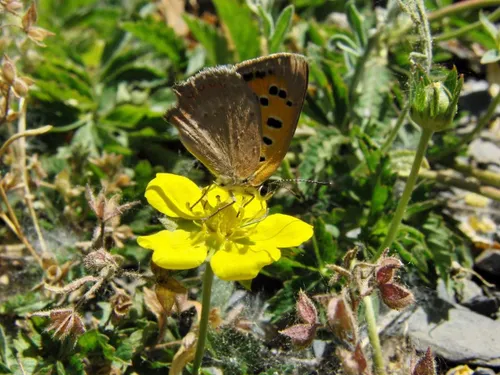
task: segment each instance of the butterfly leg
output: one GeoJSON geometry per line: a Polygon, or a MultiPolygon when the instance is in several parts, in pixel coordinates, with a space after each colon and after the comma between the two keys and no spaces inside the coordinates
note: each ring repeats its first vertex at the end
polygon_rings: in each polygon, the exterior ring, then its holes
{"type": "Polygon", "coordinates": [[[229,190],[229,194],[231,201],[222,205],[223,206],[219,207],[212,213],[207,217],[202,220],[207,220],[213,217],[220,212],[228,207],[229,207],[236,203],[236,198],[233,192],[229,190]]]}
{"type": "Polygon", "coordinates": [[[189,206],[190,211],[191,210],[205,198],[208,193],[212,188],[215,185],[210,185],[209,187],[205,188],[203,193],[199,199],[193,204],[189,206]]]}

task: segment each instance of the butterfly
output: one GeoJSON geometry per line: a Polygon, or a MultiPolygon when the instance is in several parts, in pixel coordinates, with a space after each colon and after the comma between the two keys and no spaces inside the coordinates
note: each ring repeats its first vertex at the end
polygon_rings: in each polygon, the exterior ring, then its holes
{"type": "Polygon", "coordinates": [[[245,61],[236,65],[228,65],[205,69],[183,82],[174,86],[173,90],[177,97],[177,104],[165,113],[165,119],[178,129],[181,142],[216,178],[220,186],[244,186],[259,187],[276,171],[286,154],[296,129],[308,85],[308,64],[304,57],[297,54],[280,53],[245,61]]]}

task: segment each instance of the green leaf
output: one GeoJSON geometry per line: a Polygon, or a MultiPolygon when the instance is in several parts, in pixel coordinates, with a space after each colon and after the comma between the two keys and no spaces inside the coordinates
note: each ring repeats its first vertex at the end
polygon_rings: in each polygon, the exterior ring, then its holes
{"type": "Polygon", "coordinates": [[[364,26],[365,22],[363,18],[355,6],[354,2],[349,2],[346,7],[346,13],[349,24],[354,32],[360,46],[366,46],[367,42],[367,34],[366,30],[364,26]]]}
{"type": "Polygon", "coordinates": [[[332,90],[333,98],[335,105],[334,114],[335,120],[335,124],[339,127],[343,125],[347,118],[349,112],[349,108],[348,87],[342,78],[341,71],[339,68],[328,62],[324,62],[324,67],[332,90]]]}
{"type": "Polygon", "coordinates": [[[265,38],[267,39],[271,37],[271,36],[274,32],[274,26],[272,16],[263,8],[261,4],[260,3],[257,7],[258,13],[260,17],[264,34],[265,38]]]}
{"type": "Polygon", "coordinates": [[[290,5],[283,9],[276,22],[275,28],[271,38],[269,42],[269,53],[273,53],[278,52],[279,48],[283,42],[291,26],[294,13],[294,5],[290,5]]]}
{"type": "Polygon", "coordinates": [[[7,368],[13,365],[16,361],[13,355],[11,348],[9,344],[9,337],[5,335],[5,333],[2,326],[0,326],[0,352],[1,362],[6,365],[4,366],[7,368]]]}
{"type": "Polygon", "coordinates": [[[319,253],[324,264],[330,264],[335,263],[338,257],[338,247],[333,238],[333,235],[328,230],[324,221],[319,217],[314,223],[314,234],[319,253]]]}
{"type": "Polygon", "coordinates": [[[125,104],[119,106],[115,108],[102,119],[103,122],[111,124],[121,128],[130,129],[134,129],[138,122],[151,111],[146,107],[140,107],[130,104],[125,104]]]}
{"type": "Polygon", "coordinates": [[[83,354],[94,352],[102,353],[106,359],[111,360],[115,359],[114,352],[115,354],[115,348],[108,343],[109,339],[106,335],[101,334],[101,333],[94,329],[87,332],[80,336],[78,340],[78,344],[83,354]]]}
{"type": "Polygon", "coordinates": [[[253,17],[253,14],[246,4],[242,5],[239,1],[231,0],[213,0],[214,4],[221,22],[226,26],[233,45],[237,53],[238,60],[243,61],[260,56],[260,50],[259,29],[253,17]]]}
{"type": "Polygon", "coordinates": [[[497,42],[499,36],[498,36],[500,32],[492,22],[486,17],[482,11],[480,11],[479,16],[480,21],[482,25],[488,34],[492,39],[493,41],[497,42]]]}
{"type": "Polygon", "coordinates": [[[181,40],[176,35],[173,29],[169,27],[163,22],[159,22],[152,19],[147,19],[134,22],[126,22],[122,23],[121,27],[132,34],[139,39],[153,46],[158,52],[163,53],[168,56],[171,61],[176,65],[180,64],[183,53],[183,46],[181,40]]]}
{"type": "Polygon", "coordinates": [[[225,64],[231,62],[231,53],[229,52],[227,40],[221,36],[216,28],[209,24],[195,17],[185,14],[184,19],[194,37],[202,44],[206,51],[207,55],[207,61],[209,65],[225,64]]]}
{"type": "Polygon", "coordinates": [[[119,345],[116,350],[115,356],[125,362],[130,363],[135,353],[142,351],[144,344],[143,339],[144,341],[144,332],[142,329],[135,331],[127,337],[123,339],[119,345]]]}
{"type": "Polygon", "coordinates": [[[57,375],[65,375],[68,373],[66,373],[64,365],[59,361],[57,361],[56,364],[57,375]]]}

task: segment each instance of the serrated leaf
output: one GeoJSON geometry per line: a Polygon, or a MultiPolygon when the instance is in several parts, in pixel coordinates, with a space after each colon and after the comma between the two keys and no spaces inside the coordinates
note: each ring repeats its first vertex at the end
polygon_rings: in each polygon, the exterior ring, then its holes
{"type": "Polygon", "coordinates": [[[231,53],[229,52],[227,40],[221,36],[216,28],[209,24],[195,17],[185,14],[184,19],[193,35],[201,44],[205,48],[207,55],[207,61],[209,65],[225,64],[231,62],[231,53]]]}
{"type": "Polygon", "coordinates": [[[139,39],[149,44],[159,52],[167,55],[172,62],[176,65],[180,64],[183,53],[183,48],[181,40],[177,36],[172,28],[168,27],[165,23],[156,21],[153,19],[147,19],[134,22],[125,22],[121,24],[121,27],[132,34],[139,39]]]}
{"type": "Polygon", "coordinates": [[[10,367],[11,366],[16,362],[9,344],[9,337],[5,335],[5,333],[2,326],[0,326],[0,352],[1,362],[3,362],[4,363],[6,368],[10,367]]]}
{"type": "Polygon", "coordinates": [[[314,233],[315,241],[319,251],[323,264],[330,264],[334,263],[337,259],[338,255],[338,249],[337,245],[334,240],[332,234],[328,232],[325,222],[321,218],[317,218],[314,223],[314,233]]]}
{"type": "Polygon", "coordinates": [[[237,55],[238,60],[242,61],[260,56],[260,42],[258,37],[259,31],[256,22],[253,17],[253,14],[246,4],[239,4],[239,2],[234,0],[213,0],[218,15],[221,21],[226,27],[237,55]]]}
{"type": "Polygon", "coordinates": [[[115,356],[128,363],[132,360],[133,356],[138,352],[141,351],[144,345],[144,330],[136,330],[128,336],[121,341],[120,345],[116,348],[115,356]]]}
{"type": "Polygon", "coordinates": [[[333,99],[335,103],[334,116],[336,125],[341,126],[347,118],[349,111],[349,97],[348,88],[346,84],[343,80],[339,68],[334,66],[332,63],[326,62],[325,61],[324,66],[325,72],[327,75],[330,85],[332,91],[333,99]]]}
{"type": "Polygon", "coordinates": [[[123,104],[115,108],[101,120],[105,123],[109,123],[120,128],[131,129],[135,128],[138,122],[150,112],[147,107],[141,107],[130,104],[123,104]]]}
{"type": "Polygon", "coordinates": [[[96,330],[90,330],[85,333],[78,338],[78,344],[83,354],[91,352],[100,352],[106,359],[111,360],[115,359],[114,352],[115,354],[115,348],[108,343],[109,339],[107,336],[102,334],[96,330]]]}
{"type": "Polygon", "coordinates": [[[268,49],[269,47],[269,53],[273,53],[278,52],[279,48],[283,42],[291,26],[294,13],[294,6],[290,5],[283,9],[276,22],[275,28],[271,38],[270,39],[268,49]]]}

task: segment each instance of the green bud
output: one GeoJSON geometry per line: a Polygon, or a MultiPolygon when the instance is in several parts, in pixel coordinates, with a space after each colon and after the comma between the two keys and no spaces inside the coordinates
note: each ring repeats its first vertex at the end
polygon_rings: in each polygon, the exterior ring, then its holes
{"type": "Polygon", "coordinates": [[[444,81],[432,81],[423,70],[418,69],[411,85],[412,94],[411,101],[411,118],[421,127],[435,132],[442,131],[451,127],[456,113],[459,96],[463,83],[463,76],[458,77],[455,66],[447,76],[444,81]]]}

